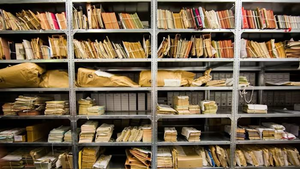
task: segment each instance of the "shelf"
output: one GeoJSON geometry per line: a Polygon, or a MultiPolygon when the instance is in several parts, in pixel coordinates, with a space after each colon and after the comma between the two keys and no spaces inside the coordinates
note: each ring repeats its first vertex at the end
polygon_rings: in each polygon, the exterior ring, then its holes
{"type": "MultiPolygon", "coordinates": [[[[230,32],[234,33],[236,31],[233,29],[204,29],[200,30],[194,29],[169,29],[165,30],[161,29],[157,29],[156,32],[159,33],[221,33],[230,32]]],[[[177,2],[175,1],[171,1],[171,0],[168,2],[177,2]]],[[[194,1],[199,2],[201,1],[197,1],[196,0],[194,1]]],[[[167,2],[169,0],[165,1],[167,2]]],[[[192,0],[191,2],[193,2],[192,0]]],[[[211,0],[210,2],[212,2],[211,0]]]]}
{"type": "Polygon", "coordinates": [[[151,0],[121,0],[123,1],[117,0],[72,0],[72,2],[92,2],[90,3],[96,2],[100,2],[98,3],[105,2],[123,2],[121,3],[126,2],[151,2],[151,0]]]}
{"type": "Polygon", "coordinates": [[[74,62],[81,63],[88,63],[103,62],[151,62],[151,58],[147,59],[74,59],[74,62]]]}
{"type": "Polygon", "coordinates": [[[300,143],[300,139],[296,139],[294,140],[237,140],[236,143],[239,144],[298,144],[300,143]]]}
{"type": "Polygon", "coordinates": [[[237,167],[236,165],[235,169],[297,169],[300,167],[296,166],[291,166],[277,167],[268,167],[262,166],[256,167],[252,166],[242,167],[237,167]]]}
{"type": "Polygon", "coordinates": [[[72,146],[72,143],[68,142],[67,144],[67,142],[57,143],[39,142],[17,142],[13,143],[0,143],[0,146],[72,146]]]}
{"type": "MultiPolygon", "coordinates": [[[[75,29],[74,32],[77,33],[151,33],[152,31],[152,29],[75,29]]],[[[110,2],[114,2],[112,1],[107,1],[110,2]]],[[[102,0],[101,2],[103,2],[102,0]]]]}
{"type": "Polygon", "coordinates": [[[151,87],[92,87],[88,88],[75,88],[76,91],[150,91],[151,89],[151,87]]]}
{"type": "Polygon", "coordinates": [[[37,115],[33,116],[0,116],[0,120],[3,119],[14,119],[12,120],[17,119],[70,119],[71,116],[69,115],[37,115]]]}
{"type": "Polygon", "coordinates": [[[64,92],[69,91],[69,88],[0,88],[0,92],[64,92]]]}
{"type": "Polygon", "coordinates": [[[66,59],[41,59],[39,60],[0,60],[0,63],[28,63],[26,62],[35,63],[66,63],[69,61],[66,59]]]}
{"type": "MultiPolygon", "coordinates": [[[[60,34],[65,33],[65,30],[23,30],[19,31],[7,30],[2,30],[1,29],[0,34],[60,34]]],[[[1,1],[0,3],[1,5],[1,1]]]]}
{"type": "MultiPolygon", "coordinates": [[[[254,85],[254,90],[300,90],[300,86],[255,86],[254,85]]],[[[252,90],[253,88],[253,87],[247,87],[246,90],[252,90]]],[[[244,89],[240,87],[239,87],[240,90],[244,89]]]]}
{"type": "Polygon", "coordinates": [[[199,91],[214,90],[231,90],[234,88],[230,87],[157,87],[157,90],[160,91],[199,91]]]}
{"type": "Polygon", "coordinates": [[[179,58],[160,58],[156,60],[159,62],[233,62],[234,59],[230,58],[183,58],[185,59],[179,58]]]}
{"type": "Polygon", "coordinates": [[[81,146],[151,146],[151,143],[137,142],[106,142],[98,143],[92,142],[94,143],[79,143],[76,145],[81,146]]]}
{"type": "Polygon", "coordinates": [[[242,0],[242,2],[254,2],[259,3],[257,2],[263,3],[261,2],[276,3],[299,3],[299,0],[242,0]]]}
{"type": "MultiPolygon", "coordinates": [[[[242,29],[242,33],[300,33],[300,30],[294,29],[293,31],[293,28],[290,32],[288,29],[242,29]]],[[[260,2],[262,2],[261,0],[260,2]]]]}
{"type": "MultiPolygon", "coordinates": [[[[185,2],[209,2],[207,3],[216,2],[235,2],[235,0],[188,0],[184,1],[185,2]]],[[[156,0],[159,2],[183,2],[182,0],[156,0]]]]}
{"type": "Polygon", "coordinates": [[[81,115],[77,115],[77,118],[80,119],[88,119],[86,120],[93,119],[150,119],[151,117],[150,112],[106,112],[104,115],[94,116],[81,115]]]}
{"type": "Polygon", "coordinates": [[[292,111],[276,110],[269,110],[267,114],[251,114],[240,112],[239,113],[237,116],[239,117],[237,118],[268,118],[285,117],[300,117],[300,112],[298,111],[292,111]]]}
{"type": "Polygon", "coordinates": [[[272,59],[264,58],[248,58],[242,59],[241,57],[240,61],[243,62],[299,62],[300,60],[300,58],[270,58],[272,59]]]}
{"type": "Polygon", "coordinates": [[[65,0],[21,0],[23,1],[17,0],[8,0],[10,1],[5,0],[1,0],[0,3],[1,4],[17,4],[32,3],[63,3],[67,1],[65,0]]]}
{"type": "Polygon", "coordinates": [[[205,114],[189,115],[165,115],[157,114],[157,118],[160,119],[183,119],[188,118],[186,119],[199,118],[231,118],[231,111],[223,110],[218,110],[217,114],[205,114]]]}

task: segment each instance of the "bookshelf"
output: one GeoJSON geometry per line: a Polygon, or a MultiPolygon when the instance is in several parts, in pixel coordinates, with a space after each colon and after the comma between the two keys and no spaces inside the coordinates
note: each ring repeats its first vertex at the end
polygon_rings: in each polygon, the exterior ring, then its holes
{"type": "MultiPolygon", "coordinates": [[[[240,119],[289,118],[300,118],[300,113],[288,113],[281,111],[273,110],[266,114],[248,114],[242,113],[239,104],[239,91],[238,78],[241,72],[253,72],[256,74],[257,84],[253,87],[246,88],[247,92],[253,90],[258,93],[258,100],[261,104],[264,91],[300,91],[300,87],[284,86],[263,86],[261,79],[264,75],[265,71],[270,72],[282,71],[293,72],[299,71],[294,67],[282,68],[266,67],[265,64],[274,63],[281,63],[288,64],[299,63],[300,59],[296,58],[276,59],[252,58],[240,59],[240,43],[243,34],[260,34],[268,36],[274,33],[279,34],[299,34],[300,30],[290,30],[266,29],[262,30],[254,29],[241,29],[241,22],[242,14],[240,9],[247,3],[255,4],[259,5],[263,3],[293,3],[298,4],[299,0],[192,0],[183,1],[181,0],[125,0],[121,2],[134,4],[142,3],[146,3],[149,20],[149,28],[141,29],[73,29],[73,7],[79,4],[81,5],[89,2],[97,4],[106,3],[110,3],[113,5],[121,1],[116,0],[24,0],[21,2],[18,0],[0,0],[0,4],[11,5],[22,5],[22,3],[32,5],[36,7],[40,4],[46,4],[59,3],[64,4],[67,17],[67,30],[37,30],[15,31],[8,30],[0,31],[0,36],[13,34],[18,36],[27,35],[34,37],[41,35],[63,34],[67,37],[68,59],[32,60],[0,60],[0,66],[28,62],[40,64],[44,64],[50,67],[54,64],[62,64],[67,67],[69,76],[69,88],[18,88],[0,89],[0,94],[20,93],[68,93],[70,109],[70,115],[58,116],[47,116],[43,115],[35,116],[0,116],[0,121],[5,120],[69,120],[72,131],[72,143],[50,143],[43,141],[28,143],[0,143],[0,146],[67,146],[72,148],[74,158],[73,162],[74,168],[78,168],[78,149],[83,146],[126,147],[142,146],[151,147],[153,155],[152,164],[153,168],[155,169],[157,149],[160,146],[169,146],[182,145],[186,146],[199,145],[225,145],[230,146],[231,158],[231,169],[252,168],[263,169],[271,167],[240,167],[234,166],[234,153],[237,145],[246,144],[291,144],[296,145],[300,144],[299,139],[293,140],[276,140],[272,141],[258,140],[247,140],[239,141],[235,139],[237,127],[240,119]],[[74,84],[78,67],[86,65],[105,68],[112,72],[127,72],[136,74],[142,70],[151,70],[152,81],[156,81],[158,69],[174,70],[179,69],[198,72],[204,72],[207,67],[214,66],[213,72],[227,72],[231,73],[234,80],[233,87],[157,87],[155,83],[150,87],[139,87],[135,88],[125,87],[91,87],[87,88],[77,87],[74,84]],[[202,4],[209,3],[216,7],[224,6],[224,3],[232,5],[232,9],[235,9],[235,29],[205,29],[201,30],[189,29],[167,29],[169,30],[157,29],[156,25],[157,17],[156,11],[161,6],[171,6],[175,3],[181,3],[183,7],[187,3],[195,4],[199,3],[202,4]],[[175,33],[188,34],[197,34],[212,33],[231,34],[234,45],[234,58],[191,58],[185,59],[163,58],[157,58],[157,48],[160,43],[159,38],[162,34],[177,34],[175,33]],[[75,58],[73,40],[77,38],[86,39],[102,36],[111,35],[131,38],[131,35],[141,35],[143,34],[150,35],[151,39],[151,58],[139,59],[79,59],[75,58]],[[152,128],[152,143],[142,143],[144,142],[132,143],[126,142],[120,143],[116,142],[102,143],[78,143],[78,134],[76,128],[80,126],[80,121],[91,120],[150,120],[152,128]],[[206,114],[183,116],[185,115],[157,115],[155,110],[160,94],[167,92],[202,92],[205,99],[209,99],[212,92],[228,92],[232,93],[230,110],[221,110],[216,114],[206,114]],[[141,93],[150,93],[151,106],[152,110],[132,112],[127,114],[118,111],[108,112],[101,116],[90,116],[78,115],[77,101],[80,94],[102,93],[104,92],[116,93],[120,92],[141,93]],[[163,142],[159,133],[160,123],[161,120],[190,120],[188,119],[203,120],[207,123],[209,119],[226,119],[230,120],[231,128],[231,137],[225,137],[219,133],[203,133],[202,142],[189,142],[180,140],[174,143],[163,142]],[[118,67],[108,68],[107,64],[117,64],[118,67]],[[186,63],[196,63],[199,65],[181,66],[186,63]],[[138,65],[133,67],[127,67],[131,64],[138,65]],[[252,62],[255,65],[244,65],[252,62]]],[[[112,164],[113,168],[123,168],[124,161],[116,161],[113,155],[112,164]]],[[[272,167],[272,169],[294,168],[298,167],[272,167]]],[[[209,168],[222,168],[220,167],[206,167],[209,168]]]]}

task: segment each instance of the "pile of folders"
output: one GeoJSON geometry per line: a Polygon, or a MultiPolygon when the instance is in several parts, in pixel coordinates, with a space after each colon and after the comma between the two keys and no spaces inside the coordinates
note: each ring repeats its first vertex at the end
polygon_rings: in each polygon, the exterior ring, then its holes
{"type": "Polygon", "coordinates": [[[55,14],[51,12],[47,12],[41,13],[37,12],[37,14],[34,13],[30,10],[23,10],[15,15],[2,9],[0,9],[0,23],[4,23],[0,25],[0,30],[38,30],[42,29],[47,30],[62,30],[67,29],[67,25],[66,16],[65,12],[57,13],[55,14]]]}
{"type": "Polygon", "coordinates": [[[176,34],[174,38],[171,38],[170,34],[168,37],[164,37],[159,47],[158,52],[157,54],[158,58],[168,57],[175,58],[184,58],[195,57],[200,58],[198,57],[211,58],[233,58],[233,44],[231,40],[227,40],[213,41],[211,39],[211,34],[195,35],[191,36],[190,40],[185,39],[187,38],[182,39],[180,34],[176,34]]]}
{"type": "Polygon", "coordinates": [[[158,21],[157,25],[159,29],[201,29],[205,28],[210,29],[229,29],[234,28],[234,15],[232,11],[233,10],[213,11],[215,10],[207,11],[202,7],[198,7],[200,8],[185,8],[181,9],[179,13],[172,12],[168,10],[158,9],[157,13],[158,21]]]}

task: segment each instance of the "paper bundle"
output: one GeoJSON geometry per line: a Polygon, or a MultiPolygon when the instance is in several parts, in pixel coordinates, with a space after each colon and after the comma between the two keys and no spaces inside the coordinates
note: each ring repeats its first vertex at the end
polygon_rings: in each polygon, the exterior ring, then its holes
{"type": "Polygon", "coordinates": [[[112,157],[112,155],[101,155],[97,160],[95,164],[93,165],[93,169],[107,169],[110,161],[112,157]]]}
{"type": "Polygon", "coordinates": [[[167,142],[177,142],[177,129],[176,131],[175,127],[165,127],[164,130],[164,140],[167,142]]]}
{"type": "Polygon", "coordinates": [[[260,138],[262,138],[264,140],[274,140],[275,138],[275,130],[270,128],[257,128],[257,130],[258,130],[260,134],[260,138]]]}
{"type": "Polygon", "coordinates": [[[181,115],[186,114],[190,114],[189,109],[188,111],[189,107],[189,97],[187,96],[174,96],[174,100],[173,103],[178,114],[181,115]]]}
{"type": "Polygon", "coordinates": [[[100,152],[100,147],[84,147],[82,151],[82,164],[81,168],[84,169],[88,169],[93,168],[93,166],[97,160],[99,155],[101,151],[100,152]]]}
{"type": "Polygon", "coordinates": [[[176,112],[177,111],[168,105],[160,104],[158,104],[157,107],[157,114],[175,114],[176,112]]]}
{"type": "Polygon", "coordinates": [[[212,77],[210,73],[211,73],[212,69],[209,69],[205,71],[203,76],[200,77],[196,79],[192,82],[192,86],[198,86],[198,87],[203,85],[204,84],[205,84],[212,80],[212,77]]]}
{"type": "Polygon", "coordinates": [[[285,48],[286,56],[289,58],[299,58],[300,56],[299,57],[300,53],[300,41],[288,41],[286,44],[286,50],[285,48]]]}
{"type": "Polygon", "coordinates": [[[198,105],[189,105],[189,110],[190,114],[200,114],[201,113],[200,106],[198,105]]]}
{"type": "Polygon", "coordinates": [[[6,103],[2,105],[2,109],[4,117],[5,116],[10,116],[13,115],[11,116],[17,115],[15,110],[13,109],[14,103],[6,103]]]}
{"type": "Polygon", "coordinates": [[[85,99],[81,99],[78,101],[79,107],[79,115],[88,115],[88,108],[92,107],[94,105],[94,101],[90,98],[89,97],[85,99]]]}
{"type": "Polygon", "coordinates": [[[68,102],[66,101],[46,101],[46,108],[44,114],[47,115],[62,115],[69,114],[69,109],[68,102]]]}
{"type": "Polygon", "coordinates": [[[142,140],[143,136],[143,131],[142,127],[139,127],[136,126],[132,127],[125,127],[122,132],[123,133],[118,133],[118,136],[116,141],[119,142],[140,142],[142,140]]]}
{"type": "Polygon", "coordinates": [[[71,130],[69,130],[65,133],[64,138],[64,142],[72,142],[72,134],[71,130]]]}
{"type": "Polygon", "coordinates": [[[256,129],[246,128],[246,132],[249,140],[260,140],[261,138],[260,139],[259,131],[256,129]]]}
{"type": "Polygon", "coordinates": [[[236,131],[236,139],[239,140],[245,140],[246,134],[246,132],[244,128],[238,127],[236,131]]]}
{"type": "Polygon", "coordinates": [[[143,132],[143,142],[151,142],[152,140],[152,130],[151,125],[147,124],[142,126],[143,132]]]}
{"type": "Polygon", "coordinates": [[[182,135],[186,137],[186,139],[190,142],[200,141],[201,131],[196,129],[192,127],[183,127],[181,133],[182,135]]]}
{"type": "Polygon", "coordinates": [[[216,103],[214,102],[216,101],[211,101],[205,100],[207,101],[201,101],[200,104],[202,114],[216,114],[216,113],[218,109],[218,107],[216,103]]]}
{"type": "Polygon", "coordinates": [[[197,153],[194,148],[195,147],[187,147],[179,146],[175,146],[172,151],[173,159],[174,163],[174,167],[175,169],[182,168],[202,168],[203,165],[202,160],[202,156],[197,153]]]}
{"type": "Polygon", "coordinates": [[[145,148],[131,148],[133,149],[128,149],[124,152],[126,152],[126,156],[127,158],[125,164],[125,169],[149,169],[151,166],[152,152],[149,150],[145,148]]]}
{"type": "Polygon", "coordinates": [[[8,154],[1,159],[1,165],[2,169],[11,169],[11,168],[15,169],[27,167],[32,167],[33,165],[33,160],[29,153],[31,149],[27,148],[20,148],[8,154]]]}
{"type": "Polygon", "coordinates": [[[71,128],[68,126],[59,126],[61,127],[55,128],[54,129],[50,131],[48,138],[48,142],[52,143],[56,143],[63,142],[65,133],[71,128]]]}
{"type": "Polygon", "coordinates": [[[35,160],[34,163],[34,167],[35,165],[36,169],[53,169],[51,168],[55,167],[55,162],[57,161],[57,157],[53,155],[51,153],[47,155],[35,160]]]}
{"type": "Polygon", "coordinates": [[[87,121],[86,123],[81,126],[81,131],[79,141],[79,143],[89,143],[93,142],[94,137],[96,129],[98,125],[98,121],[87,121]]]}
{"type": "Polygon", "coordinates": [[[172,150],[168,147],[158,147],[157,154],[157,168],[173,168],[173,161],[171,151],[172,150]]]}
{"type": "Polygon", "coordinates": [[[17,135],[21,134],[25,132],[25,128],[15,128],[6,130],[0,132],[0,143],[13,143],[14,141],[14,137],[17,135]]]}
{"type": "Polygon", "coordinates": [[[14,103],[13,110],[14,108],[14,111],[18,112],[19,115],[36,115],[40,114],[41,111],[45,109],[45,102],[49,100],[51,100],[51,98],[41,97],[35,97],[23,96],[19,96],[14,103]]]}
{"type": "Polygon", "coordinates": [[[104,124],[106,123],[102,124],[101,126],[97,128],[97,132],[95,142],[109,142],[113,133],[114,127],[114,125],[110,124],[104,124]]]}
{"type": "Polygon", "coordinates": [[[243,106],[243,111],[247,113],[262,114],[266,114],[268,109],[267,105],[255,104],[247,104],[243,106]]]}

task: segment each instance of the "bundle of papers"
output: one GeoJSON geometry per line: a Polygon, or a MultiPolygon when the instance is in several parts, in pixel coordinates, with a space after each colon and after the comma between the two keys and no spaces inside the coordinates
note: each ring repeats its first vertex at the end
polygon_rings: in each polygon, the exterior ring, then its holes
{"type": "Polygon", "coordinates": [[[243,106],[243,111],[247,113],[262,114],[266,114],[268,109],[267,105],[255,104],[247,104],[243,106]]]}
{"type": "Polygon", "coordinates": [[[204,84],[205,84],[212,80],[212,77],[210,73],[211,73],[212,69],[209,69],[205,71],[203,76],[200,77],[196,79],[192,82],[192,86],[198,86],[198,87],[203,85],[204,84]]]}
{"type": "Polygon", "coordinates": [[[133,127],[129,126],[131,127],[125,127],[122,132],[117,134],[118,136],[116,142],[140,142],[142,140],[143,136],[143,131],[142,127],[135,126],[133,127]]]}
{"type": "Polygon", "coordinates": [[[107,124],[106,123],[102,124],[99,128],[98,126],[97,131],[95,142],[109,142],[113,133],[114,127],[114,125],[112,124],[107,124]]]}
{"type": "Polygon", "coordinates": [[[293,82],[289,81],[277,82],[270,82],[268,81],[267,80],[266,85],[271,86],[300,86],[300,82],[293,82]]]}
{"type": "Polygon", "coordinates": [[[202,114],[216,114],[216,113],[218,109],[218,107],[215,101],[203,100],[205,101],[201,101],[200,104],[202,114]]]}
{"type": "Polygon", "coordinates": [[[51,154],[51,153],[47,155],[37,159],[34,161],[34,165],[36,168],[37,169],[52,169],[52,168],[57,166],[55,164],[57,160],[57,157],[51,154]]]}
{"type": "Polygon", "coordinates": [[[24,115],[36,115],[40,113],[40,111],[44,110],[45,106],[45,102],[49,100],[51,100],[51,98],[41,97],[35,97],[23,96],[19,96],[14,103],[13,107],[14,111],[19,112],[19,115],[23,115],[24,112],[24,115]]]}
{"type": "Polygon", "coordinates": [[[152,140],[152,129],[150,124],[147,124],[142,126],[143,132],[143,142],[151,142],[152,140]]]}
{"type": "Polygon", "coordinates": [[[179,115],[188,114],[190,114],[189,109],[188,111],[189,105],[189,97],[187,96],[174,96],[174,100],[173,103],[176,110],[179,115]]]}
{"type": "Polygon", "coordinates": [[[48,138],[48,142],[53,143],[57,143],[62,142],[64,141],[64,137],[65,133],[71,128],[68,126],[61,126],[57,128],[54,128],[54,129],[50,131],[48,138]]]}
{"type": "Polygon", "coordinates": [[[131,169],[135,168],[142,169],[149,169],[151,166],[152,156],[152,152],[146,148],[131,148],[133,149],[128,149],[124,152],[126,152],[126,156],[127,158],[125,164],[125,169],[131,169]]]}
{"type": "Polygon", "coordinates": [[[144,27],[142,23],[137,14],[137,13],[132,14],[124,13],[119,13],[119,17],[122,24],[122,27],[125,29],[143,29],[144,27]]]}
{"type": "Polygon", "coordinates": [[[0,143],[13,143],[15,139],[15,135],[16,136],[25,132],[25,128],[14,128],[12,129],[4,130],[0,132],[0,143]]]}
{"type": "Polygon", "coordinates": [[[47,115],[62,115],[69,114],[69,109],[68,102],[66,101],[46,101],[46,108],[44,114],[47,115]]]}
{"type": "Polygon", "coordinates": [[[176,112],[176,110],[171,107],[172,106],[162,104],[158,104],[157,107],[157,114],[175,114],[176,112]]]}
{"type": "Polygon", "coordinates": [[[246,132],[245,128],[243,128],[239,127],[238,129],[237,127],[236,134],[236,139],[239,140],[245,140],[246,136],[246,132]]]}
{"type": "Polygon", "coordinates": [[[183,127],[181,133],[182,135],[186,137],[186,138],[189,142],[193,142],[200,141],[201,131],[196,129],[192,127],[183,127]]]}
{"type": "Polygon", "coordinates": [[[18,148],[18,149],[8,154],[1,159],[1,165],[2,169],[8,169],[15,168],[15,169],[27,167],[33,167],[33,160],[29,153],[32,150],[29,148],[18,148]]]}
{"type": "Polygon", "coordinates": [[[201,113],[200,106],[198,105],[189,105],[189,109],[188,109],[191,115],[192,114],[200,114],[201,113]]]}
{"type": "Polygon", "coordinates": [[[97,160],[99,156],[100,152],[101,154],[100,147],[84,147],[82,151],[82,157],[81,162],[82,160],[82,164],[81,168],[84,169],[93,168],[93,166],[97,160]]]}
{"type": "Polygon", "coordinates": [[[300,16],[296,16],[282,15],[277,15],[276,18],[277,16],[278,28],[281,29],[300,29],[300,16]]]}
{"type": "Polygon", "coordinates": [[[164,140],[167,142],[177,142],[177,129],[176,131],[175,127],[165,127],[164,130],[164,140]]]}
{"type": "Polygon", "coordinates": [[[88,108],[93,107],[94,103],[94,99],[93,101],[92,99],[88,97],[89,98],[84,99],[80,99],[78,102],[79,106],[79,115],[88,115],[89,113],[88,108]]]}
{"type": "Polygon", "coordinates": [[[202,160],[202,156],[200,155],[196,152],[194,147],[187,147],[179,146],[175,146],[172,151],[173,158],[174,164],[173,168],[202,168],[203,164],[202,160]]]}
{"type": "Polygon", "coordinates": [[[112,157],[112,155],[101,155],[97,160],[95,164],[93,165],[93,169],[107,169],[110,161],[112,157]]]}
{"type": "Polygon", "coordinates": [[[268,10],[264,8],[256,8],[256,10],[245,10],[243,6],[242,11],[243,22],[242,26],[245,30],[246,28],[255,29],[263,29],[267,28],[270,29],[274,29],[278,28],[277,25],[275,16],[273,12],[273,10],[268,10]]]}
{"type": "Polygon", "coordinates": [[[260,140],[261,139],[260,136],[259,131],[256,129],[246,128],[246,132],[249,140],[260,140]]]}
{"type": "Polygon", "coordinates": [[[14,107],[14,103],[6,103],[2,105],[2,107],[3,115],[8,116],[12,116],[17,115],[15,111],[14,110],[13,105],[14,107]]]}
{"type": "Polygon", "coordinates": [[[69,130],[65,133],[64,138],[64,142],[72,142],[72,134],[71,130],[69,130]]]}
{"type": "Polygon", "coordinates": [[[287,58],[299,58],[300,56],[300,41],[288,41],[287,43],[286,41],[285,48],[286,46],[285,50],[287,58]]]}
{"type": "Polygon", "coordinates": [[[93,142],[95,133],[96,131],[96,129],[98,125],[98,121],[87,121],[86,123],[81,126],[81,131],[79,141],[79,143],[89,143],[93,142]]]}
{"type": "Polygon", "coordinates": [[[173,161],[171,151],[172,150],[168,147],[158,147],[157,154],[157,168],[173,168],[173,161]]]}

